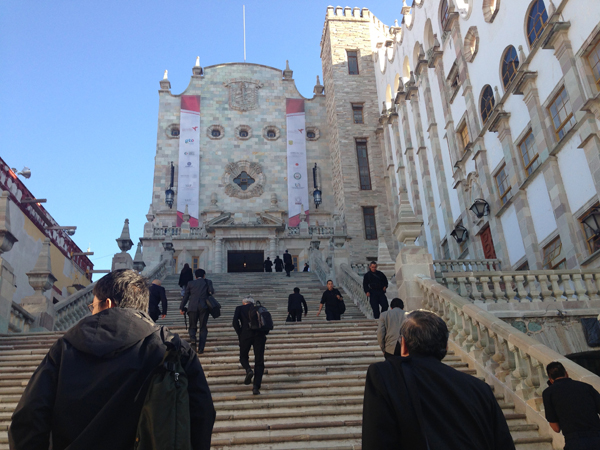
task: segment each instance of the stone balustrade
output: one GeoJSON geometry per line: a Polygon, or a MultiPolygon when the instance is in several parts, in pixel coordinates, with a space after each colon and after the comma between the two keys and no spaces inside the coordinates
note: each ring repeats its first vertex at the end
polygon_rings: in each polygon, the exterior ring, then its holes
{"type": "Polygon", "coordinates": [[[373,317],[373,312],[363,288],[362,278],[354,271],[350,265],[346,264],[341,264],[340,268],[341,270],[338,279],[338,283],[350,297],[355,305],[361,310],[366,317],[372,319],[373,317]]]}
{"type": "Polygon", "coordinates": [[[369,269],[369,263],[351,263],[351,267],[354,272],[361,276],[365,276],[364,275],[369,269]]]}
{"type": "Polygon", "coordinates": [[[9,329],[8,327],[10,333],[18,333],[29,332],[35,321],[35,317],[33,316],[23,308],[19,305],[13,302],[11,306],[10,318],[9,323],[9,329]]]}
{"type": "Polygon", "coordinates": [[[310,253],[309,258],[311,270],[313,272],[317,275],[321,283],[325,285],[327,281],[330,277],[330,269],[326,262],[322,258],[321,252],[317,250],[311,250],[310,253]]]}
{"type": "Polygon", "coordinates": [[[143,274],[150,282],[155,279],[163,280],[169,273],[169,267],[172,260],[168,259],[165,259],[149,270],[144,272],[143,274]]]}
{"type": "MultiPolygon", "coordinates": [[[[334,232],[334,227],[326,226],[309,226],[308,229],[309,236],[318,237],[329,237],[333,236],[334,232]]],[[[291,227],[287,226],[287,232],[288,236],[300,236],[300,226],[295,227],[291,227]]]]}
{"type": "Polygon", "coordinates": [[[478,272],[501,271],[501,261],[497,259],[469,260],[433,260],[434,271],[437,279],[442,273],[451,272],[478,272]]]}
{"type": "Polygon", "coordinates": [[[450,336],[450,349],[467,356],[479,376],[485,377],[486,382],[494,385],[497,392],[507,394],[506,401],[513,400],[519,410],[525,410],[526,414],[543,429],[549,429],[543,413],[542,392],[546,387],[547,377],[544,366],[553,361],[560,361],[566,368],[571,378],[591,384],[595,389],[600,391],[600,377],[597,376],[491,314],[461,296],[424,275],[417,275],[416,280],[424,294],[423,307],[435,312],[443,318],[448,325],[450,336]]]}
{"type": "Polygon", "coordinates": [[[547,302],[566,301],[591,301],[600,300],[600,271],[593,269],[589,270],[576,269],[572,270],[558,270],[501,272],[503,271],[484,272],[444,273],[438,280],[447,287],[462,296],[475,302],[492,303],[547,302]]]}
{"type": "MultiPolygon", "coordinates": [[[[153,230],[153,237],[162,237],[166,236],[179,237],[185,236],[186,233],[183,233],[181,227],[155,227],[153,230]]],[[[201,238],[206,237],[206,233],[202,227],[190,227],[190,231],[189,236],[195,238],[201,238]]]]}

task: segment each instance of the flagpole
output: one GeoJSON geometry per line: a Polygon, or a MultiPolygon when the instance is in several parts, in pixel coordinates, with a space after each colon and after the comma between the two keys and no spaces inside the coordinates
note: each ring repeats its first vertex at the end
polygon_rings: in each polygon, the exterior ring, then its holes
{"type": "Polygon", "coordinates": [[[243,26],[244,44],[244,62],[246,62],[246,36],[245,17],[245,5],[243,5],[243,26]]]}

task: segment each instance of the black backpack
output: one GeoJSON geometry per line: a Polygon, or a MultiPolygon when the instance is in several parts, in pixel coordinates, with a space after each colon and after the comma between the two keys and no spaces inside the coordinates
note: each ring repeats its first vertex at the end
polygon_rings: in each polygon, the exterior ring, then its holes
{"type": "MultiPolygon", "coordinates": [[[[181,362],[181,342],[178,334],[171,334],[164,342],[167,347],[165,355],[159,366],[154,369],[148,377],[150,381],[138,423],[134,450],[192,450],[188,386],[188,379],[181,362]]],[[[136,401],[146,383],[144,382],[134,401],[136,401]]]]}
{"type": "Polygon", "coordinates": [[[249,317],[250,327],[252,330],[256,330],[263,331],[267,333],[273,329],[273,321],[271,315],[265,307],[261,305],[260,301],[256,301],[255,305],[252,306],[249,311],[249,317]]]}

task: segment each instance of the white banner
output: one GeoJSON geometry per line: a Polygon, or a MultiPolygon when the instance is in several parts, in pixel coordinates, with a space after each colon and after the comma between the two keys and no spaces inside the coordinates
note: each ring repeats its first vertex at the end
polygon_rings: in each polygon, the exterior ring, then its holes
{"type": "Polygon", "coordinates": [[[300,222],[300,213],[304,210],[308,217],[309,210],[306,150],[305,127],[305,117],[304,100],[300,99],[287,99],[286,104],[287,148],[288,203],[288,226],[298,226],[300,222]]]}
{"type": "Polygon", "coordinates": [[[186,206],[187,205],[190,217],[189,222],[191,227],[198,227],[199,211],[199,179],[200,169],[199,165],[200,117],[200,96],[190,95],[183,95],[181,99],[179,148],[178,182],[177,197],[177,227],[181,226],[186,206]]]}

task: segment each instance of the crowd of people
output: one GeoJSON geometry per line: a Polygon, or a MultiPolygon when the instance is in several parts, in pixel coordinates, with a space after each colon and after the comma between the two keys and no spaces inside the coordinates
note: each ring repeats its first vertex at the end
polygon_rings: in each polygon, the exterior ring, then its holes
{"type": "MultiPolygon", "coordinates": [[[[203,269],[193,272],[186,263],[178,281],[183,293],[179,312],[190,317],[189,342],[181,341],[166,328],[155,324],[167,316],[166,292],[157,279],[148,288],[145,278],[131,270],[117,270],[101,278],[93,288],[94,300],[89,306],[92,315],[85,317],[54,344],[31,378],[14,412],[8,435],[11,450],[29,450],[128,449],[140,440],[142,418],[153,415],[148,379],[159,370],[174,372],[175,387],[187,386],[186,406],[189,402],[188,445],[181,448],[209,450],[216,415],[210,390],[197,355],[203,353],[207,340],[208,300],[216,291],[203,269]],[[167,359],[174,347],[177,351],[176,363],[167,359]]],[[[362,450],[401,449],[443,449],[511,450],[515,448],[505,417],[490,386],[474,376],[461,372],[441,362],[447,353],[449,333],[445,321],[432,312],[421,310],[405,313],[402,299],[394,298],[389,305],[386,296],[388,280],[373,261],[362,282],[378,324],[377,338],[384,360],[370,365],[366,375],[363,407],[362,450]]],[[[561,362],[551,362],[546,368],[550,386],[542,393],[546,417],[555,432],[564,434],[568,450],[600,449],[600,394],[589,384],[571,380],[561,362]]],[[[247,296],[235,310],[232,323],[239,339],[239,360],[245,371],[244,385],[252,385],[253,395],[259,395],[265,368],[264,358],[268,331],[253,326],[251,313],[256,310],[254,298],[247,296]],[[254,351],[254,367],[250,366],[249,351],[254,351]]],[[[345,308],[341,292],[328,280],[316,317],[324,307],[327,321],[340,320],[345,308]]],[[[288,321],[299,322],[308,314],[307,302],[298,287],[288,297],[288,321]]]]}

